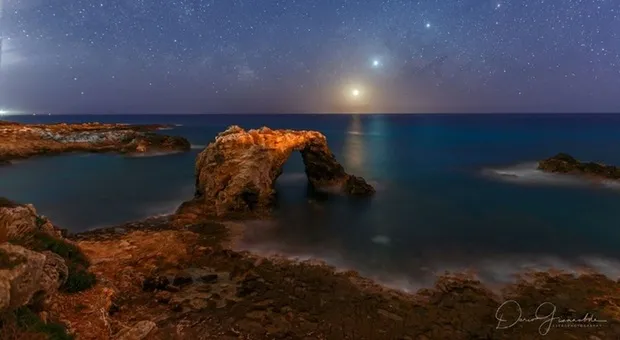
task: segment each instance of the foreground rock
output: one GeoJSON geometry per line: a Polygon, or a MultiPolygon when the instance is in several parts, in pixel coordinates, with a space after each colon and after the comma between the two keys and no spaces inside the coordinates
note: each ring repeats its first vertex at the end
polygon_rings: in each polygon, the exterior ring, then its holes
{"type": "Polygon", "coordinates": [[[50,309],[55,296],[61,293],[75,293],[91,287],[96,280],[93,274],[87,272],[88,262],[77,246],[63,237],[64,232],[52,225],[46,217],[38,214],[33,206],[16,203],[4,198],[0,198],[0,339],[4,339],[3,335],[7,334],[8,338],[41,338],[39,333],[46,333],[53,338],[63,338],[65,334],[64,327],[53,323],[56,317],[48,318],[46,310],[50,309]],[[36,313],[41,313],[39,318],[36,313]]]}
{"type": "MultiPolygon", "coordinates": [[[[620,333],[620,283],[596,274],[573,275],[558,273],[531,273],[499,292],[490,290],[474,278],[456,275],[440,276],[435,286],[409,294],[381,287],[353,272],[336,272],[334,268],[321,264],[259,257],[246,252],[237,252],[225,247],[234,224],[206,223],[179,229],[171,228],[167,218],[160,218],[109,229],[90,232],[75,236],[79,245],[93,261],[92,270],[102,279],[96,287],[83,295],[79,302],[58,297],[56,313],[69,322],[82,339],[107,339],[133,331],[141,336],[148,332],[148,339],[201,339],[455,339],[612,339],[620,333]],[[515,304],[502,304],[510,299],[519,302],[523,318],[533,318],[537,308],[546,301],[556,307],[555,317],[581,319],[588,313],[602,322],[572,322],[572,326],[560,325],[557,318],[544,338],[539,327],[545,320],[518,323],[511,327],[506,327],[519,317],[515,304]],[[111,308],[105,303],[108,291],[114,291],[111,308]],[[88,307],[82,310],[70,307],[81,303],[88,307]],[[97,311],[108,311],[103,318],[97,311]],[[499,325],[498,317],[507,321],[499,325]]],[[[550,313],[546,308],[541,313],[550,313]]]]}
{"type": "Polygon", "coordinates": [[[588,176],[597,179],[608,179],[615,180],[620,179],[620,168],[613,166],[590,162],[581,162],[569,155],[564,153],[560,153],[550,158],[539,162],[538,169],[552,173],[558,173],[588,176]]]}
{"type": "Polygon", "coordinates": [[[342,166],[338,163],[328,147],[325,136],[315,131],[272,130],[266,127],[256,130],[247,131],[237,126],[232,126],[217,136],[198,157],[196,163],[196,193],[193,201],[184,205],[180,210],[187,209],[189,205],[198,206],[206,215],[224,216],[231,213],[241,213],[260,214],[268,211],[274,205],[276,197],[275,181],[282,172],[282,167],[293,151],[299,151],[303,158],[309,183],[316,189],[334,189],[349,195],[366,196],[374,194],[375,190],[362,178],[347,174],[342,166]]]}
{"type": "Polygon", "coordinates": [[[15,308],[34,303],[39,304],[44,302],[43,300],[55,294],[58,289],[65,283],[68,275],[68,270],[63,259],[59,256],[51,252],[40,253],[29,250],[23,247],[6,243],[0,245],[0,311],[15,308]],[[42,301],[33,301],[37,298],[42,301]]]}
{"type": "Polygon", "coordinates": [[[162,125],[138,125],[87,123],[83,124],[24,124],[0,121],[0,165],[7,165],[12,160],[28,158],[34,156],[56,154],[68,152],[103,152],[136,153],[186,151],[192,147],[185,138],[160,135],[153,132],[168,126],[162,125]]]}
{"type": "MultiPolygon", "coordinates": [[[[171,227],[171,217],[159,217],[115,227],[69,236],[91,261],[90,269],[98,278],[96,285],[73,295],[62,290],[50,292],[46,306],[39,314],[44,323],[35,329],[39,335],[42,327],[54,320],[63,324],[78,339],[291,339],[356,339],[540,339],[543,320],[518,323],[505,328],[520,316],[516,305],[503,303],[512,300],[518,302],[523,318],[532,318],[538,307],[546,302],[556,307],[555,317],[585,321],[570,322],[576,327],[563,326],[556,319],[544,339],[611,339],[620,334],[620,283],[594,273],[577,276],[559,273],[534,273],[523,276],[520,281],[499,291],[492,291],[474,278],[456,275],[446,275],[439,278],[435,286],[408,294],[380,286],[353,272],[339,272],[325,264],[260,257],[247,252],[234,251],[228,247],[241,224],[204,222],[181,228],[171,227]],[[605,322],[594,322],[583,319],[587,312],[592,317],[605,322]]],[[[41,284],[31,278],[46,276],[42,255],[15,256],[8,257],[7,266],[13,268],[36,262],[38,270],[31,269],[32,276],[17,287],[41,284]]],[[[24,304],[38,295],[29,293],[10,296],[6,301],[24,304]]],[[[0,337],[10,333],[6,321],[0,319],[0,337]]],[[[13,254],[27,254],[20,246],[7,245],[13,254]]],[[[17,333],[12,339],[38,338],[17,333]]],[[[54,275],[48,282],[60,283],[54,275]]]]}

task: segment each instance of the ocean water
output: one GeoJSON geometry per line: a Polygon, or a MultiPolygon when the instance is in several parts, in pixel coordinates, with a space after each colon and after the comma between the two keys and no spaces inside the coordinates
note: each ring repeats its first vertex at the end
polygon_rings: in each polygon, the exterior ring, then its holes
{"type": "Polygon", "coordinates": [[[349,173],[363,176],[377,188],[376,196],[367,200],[331,195],[308,197],[301,155],[293,154],[276,185],[282,197],[273,222],[247,222],[248,232],[240,247],[268,254],[276,253],[299,258],[318,258],[340,267],[353,269],[388,284],[407,289],[428,285],[437,273],[468,270],[489,282],[510,281],[515,273],[535,269],[557,268],[571,270],[589,267],[616,278],[620,275],[620,185],[612,182],[596,185],[566,176],[544,174],[536,170],[536,161],[565,151],[580,159],[620,165],[620,115],[585,114],[581,115],[504,115],[148,115],[16,116],[9,119],[25,122],[77,122],[172,123],[176,128],[162,133],[185,136],[194,146],[191,152],[147,157],[79,154],[24,160],[14,166],[0,168],[0,196],[35,204],[39,211],[61,226],[77,232],[171,212],[194,193],[193,165],[196,155],[217,134],[233,123],[251,129],[265,125],[274,128],[311,129],[324,133],[333,152],[349,173]]]}

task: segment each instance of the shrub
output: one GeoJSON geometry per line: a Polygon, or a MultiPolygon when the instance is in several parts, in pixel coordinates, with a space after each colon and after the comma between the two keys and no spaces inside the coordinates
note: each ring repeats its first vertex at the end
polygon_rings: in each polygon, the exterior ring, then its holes
{"type": "Polygon", "coordinates": [[[68,277],[66,283],[60,288],[64,291],[71,293],[79,292],[87,289],[91,287],[96,283],[96,276],[87,270],[90,264],[87,258],[78,247],[61,239],[56,238],[48,234],[41,232],[37,232],[34,236],[30,248],[36,251],[50,251],[59,255],[65,260],[68,268],[68,277]]]}
{"type": "Polygon", "coordinates": [[[54,323],[45,323],[34,313],[27,307],[21,307],[14,311],[18,327],[26,331],[45,334],[51,340],[66,340],[73,339],[73,337],[67,334],[64,326],[54,323]]]}
{"type": "Polygon", "coordinates": [[[0,269],[11,269],[20,264],[26,261],[22,256],[15,256],[11,257],[11,255],[2,249],[0,249],[0,269]]]}
{"type": "Polygon", "coordinates": [[[69,340],[74,338],[66,333],[66,327],[56,323],[44,323],[29,307],[23,306],[13,311],[5,312],[0,316],[0,339],[32,339],[69,340]]]}
{"type": "Polygon", "coordinates": [[[87,271],[86,268],[79,266],[74,263],[69,263],[68,268],[68,276],[67,280],[61,289],[69,293],[74,293],[82,291],[90,288],[96,284],[96,277],[94,274],[87,271]]]}

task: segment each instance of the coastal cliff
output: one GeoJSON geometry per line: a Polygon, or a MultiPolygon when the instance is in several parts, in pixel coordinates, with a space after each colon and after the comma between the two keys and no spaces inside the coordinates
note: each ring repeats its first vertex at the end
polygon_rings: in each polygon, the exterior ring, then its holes
{"type": "Polygon", "coordinates": [[[190,142],[181,137],[161,135],[154,132],[168,126],[164,125],[138,125],[116,124],[87,123],[79,124],[28,124],[0,121],[0,165],[9,165],[10,161],[42,155],[51,155],[70,152],[91,152],[95,153],[110,152],[115,152],[127,154],[157,152],[188,151],[191,147],[190,142]]]}
{"type": "Polygon", "coordinates": [[[620,179],[620,169],[619,167],[592,162],[581,162],[566,153],[559,153],[559,154],[539,162],[538,169],[546,172],[579,175],[595,179],[605,179],[616,180],[620,179]]]}
{"type": "Polygon", "coordinates": [[[276,201],[275,181],[282,172],[282,167],[293,151],[299,151],[302,156],[308,181],[316,189],[330,189],[354,196],[369,196],[374,194],[376,190],[362,178],[348,174],[336,160],[328,146],[326,137],[317,131],[273,130],[266,127],[247,131],[237,126],[232,126],[221,133],[198,155],[195,168],[196,178],[196,191],[194,199],[181,207],[180,212],[190,210],[189,206],[196,207],[206,215],[221,216],[238,213],[259,215],[269,211],[276,201]]]}

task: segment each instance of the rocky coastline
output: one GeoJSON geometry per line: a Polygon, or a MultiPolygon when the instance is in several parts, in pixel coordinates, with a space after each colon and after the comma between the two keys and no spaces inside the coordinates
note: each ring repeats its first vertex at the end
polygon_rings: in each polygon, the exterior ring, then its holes
{"type": "MultiPolygon", "coordinates": [[[[40,324],[33,329],[10,323],[10,309],[2,308],[2,331],[11,330],[17,339],[49,335],[50,329],[62,329],[67,338],[87,339],[446,339],[539,339],[542,321],[524,323],[498,330],[498,308],[503,307],[501,318],[511,320],[517,317],[517,310],[503,304],[507,301],[517,301],[525,317],[532,317],[539,306],[547,301],[555,307],[557,317],[579,319],[587,313],[604,322],[581,328],[552,327],[545,339],[610,339],[620,333],[620,282],[594,273],[577,275],[549,272],[527,273],[499,293],[490,289],[471,276],[446,274],[438,277],[435,286],[410,294],[380,286],[352,271],[340,272],[326,264],[260,257],[249,252],[235,250],[231,246],[242,228],[238,222],[220,222],[202,221],[182,227],[174,226],[172,216],[166,216],[68,236],[64,241],[75,246],[89,261],[88,272],[97,278],[85,290],[71,291],[64,288],[59,275],[47,275],[54,280],[41,281],[40,285],[20,289],[17,299],[12,296],[23,281],[6,280],[6,262],[0,272],[0,296],[10,295],[21,314],[25,307],[40,324]]],[[[12,243],[6,243],[0,248],[11,254],[19,254],[12,243]]],[[[21,216],[22,222],[27,214],[8,213],[3,209],[0,216],[21,216]]],[[[34,208],[17,204],[14,208],[35,213],[34,208]]],[[[38,261],[42,273],[49,273],[44,261],[38,261]]],[[[21,272],[34,271],[35,267],[24,267],[21,272]]]]}
{"type": "Polygon", "coordinates": [[[299,262],[236,250],[234,244],[243,234],[245,226],[238,216],[267,216],[275,195],[273,185],[283,163],[293,150],[302,152],[310,184],[319,189],[325,185],[349,196],[370,198],[375,190],[362,179],[346,173],[331,154],[323,136],[317,132],[263,129],[246,131],[238,127],[231,127],[220,135],[198,156],[196,164],[196,195],[174,214],[72,235],[56,226],[32,206],[0,198],[0,339],[272,339],[403,339],[540,339],[612,339],[620,334],[620,282],[596,273],[573,274],[558,272],[526,273],[500,290],[491,290],[473,276],[453,274],[440,275],[434,286],[411,293],[386,288],[351,271],[343,272],[322,262],[299,262]],[[553,312],[553,319],[544,318],[553,312]],[[523,317],[529,322],[517,322],[523,317]]]}
{"type": "Polygon", "coordinates": [[[545,172],[576,175],[601,180],[616,180],[620,179],[620,168],[614,166],[602,164],[594,162],[581,162],[570,155],[565,153],[559,153],[559,154],[539,162],[538,169],[545,172]]]}
{"type": "Polygon", "coordinates": [[[154,124],[150,125],[108,124],[96,123],[70,124],[26,124],[4,121],[0,121],[0,165],[10,165],[11,161],[25,159],[36,156],[51,155],[74,152],[104,153],[109,152],[115,152],[125,154],[141,154],[153,152],[169,152],[188,151],[191,147],[190,143],[184,138],[159,134],[155,132],[171,126],[154,124]]]}

